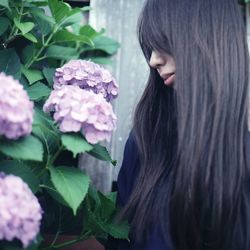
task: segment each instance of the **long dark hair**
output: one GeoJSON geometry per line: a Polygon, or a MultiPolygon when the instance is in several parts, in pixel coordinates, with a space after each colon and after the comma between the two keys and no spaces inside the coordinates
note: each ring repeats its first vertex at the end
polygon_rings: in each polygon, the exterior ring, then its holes
{"type": "Polygon", "coordinates": [[[139,41],[146,59],[149,60],[152,50],[168,52],[174,57],[176,65],[175,90],[164,85],[155,69],[151,69],[147,86],[135,112],[133,134],[139,150],[140,170],[135,186],[124,212],[131,222],[133,231],[138,239],[145,237],[153,224],[162,226],[164,232],[170,230],[175,249],[190,250],[213,249],[211,250],[250,249],[250,201],[249,168],[246,157],[247,151],[247,108],[249,64],[245,30],[242,14],[236,0],[188,0],[148,0],[145,4],[138,22],[138,33],[139,41]]]}

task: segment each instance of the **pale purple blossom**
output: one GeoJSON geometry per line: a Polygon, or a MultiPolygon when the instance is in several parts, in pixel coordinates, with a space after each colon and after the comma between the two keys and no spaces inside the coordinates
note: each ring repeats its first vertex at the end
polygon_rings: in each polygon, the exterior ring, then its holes
{"type": "Polygon", "coordinates": [[[11,241],[15,239],[19,239],[22,243],[23,247],[27,247],[36,237],[40,229],[40,223],[42,216],[42,211],[39,203],[35,195],[31,191],[26,183],[19,177],[12,175],[4,175],[2,172],[0,175],[0,240],[4,240],[11,241]]]}
{"type": "Polygon", "coordinates": [[[12,76],[8,76],[4,73],[0,73],[0,135],[3,135],[9,139],[17,139],[22,136],[30,134],[32,129],[33,115],[33,102],[30,101],[28,96],[22,85],[16,80],[12,76]]]}
{"type": "Polygon", "coordinates": [[[53,90],[50,95],[43,108],[45,112],[54,112],[53,117],[55,121],[59,123],[60,131],[65,132],[77,132],[81,131],[84,135],[89,143],[95,144],[103,140],[110,140],[112,131],[116,128],[116,117],[113,111],[111,104],[104,99],[103,95],[94,93],[83,89],[81,89],[77,86],[66,85],[58,89],[53,90]]]}
{"type": "Polygon", "coordinates": [[[110,72],[99,65],[94,63],[90,61],[82,60],[71,60],[62,67],[56,69],[54,80],[54,89],[58,89],[64,85],[68,85],[79,86],[80,88],[92,91],[97,94],[101,93],[108,102],[112,100],[117,97],[118,93],[118,86],[115,79],[113,77],[110,72]]]}

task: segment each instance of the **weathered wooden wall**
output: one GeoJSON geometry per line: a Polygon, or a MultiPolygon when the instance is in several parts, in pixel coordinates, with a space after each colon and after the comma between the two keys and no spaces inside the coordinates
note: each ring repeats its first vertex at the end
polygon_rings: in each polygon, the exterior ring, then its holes
{"type": "Polygon", "coordinates": [[[111,69],[118,82],[120,87],[118,99],[114,103],[115,113],[117,114],[118,120],[117,129],[113,135],[112,141],[107,146],[110,150],[113,158],[117,160],[117,167],[114,168],[108,164],[96,160],[86,155],[81,156],[79,164],[82,169],[84,169],[91,176],[92,180],[98,188],[105,192],[110,191],[112,181],[116,180],[119,169],[122,162],[124,146],[132,124],[132,119],[135,106],[144,88],[148,73],[148,70],[137,40],[136,31],[137,20],[144,0],[91,0],[90,4],[93,9],[90,13],[89,21],[92,26],[98,30],[104,27],[106,28],[106,34],[121,43],[121,47],[114,59],[114,64],[111,69]]]}

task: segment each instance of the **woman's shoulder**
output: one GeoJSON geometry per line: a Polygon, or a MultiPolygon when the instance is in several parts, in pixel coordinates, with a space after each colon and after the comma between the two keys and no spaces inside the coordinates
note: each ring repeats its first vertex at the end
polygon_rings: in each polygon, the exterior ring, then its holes
{"type": "Polygon", "coordinates": [[[117,184],[118,192],[118,203],[120,206],[124,206],[128,200],[129,197],[131,193],[136,179],[139,171],[139,159],[138,148],[136,144],[133,132],[131,132],[126,142],[124,151],[123,160],[118,176],[117,184]]]}

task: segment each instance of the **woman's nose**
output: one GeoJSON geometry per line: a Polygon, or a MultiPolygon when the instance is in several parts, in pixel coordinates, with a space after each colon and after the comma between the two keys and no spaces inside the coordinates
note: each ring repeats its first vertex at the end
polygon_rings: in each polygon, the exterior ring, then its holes
{"type": "Polygon", "coordinates": [[[152,51],[152,53],[149,61],[149,65],[153,68],[157,68],[162,65],[164,64],[164,59],[161,55],[161,54],[155,51],[152,51]]]}

